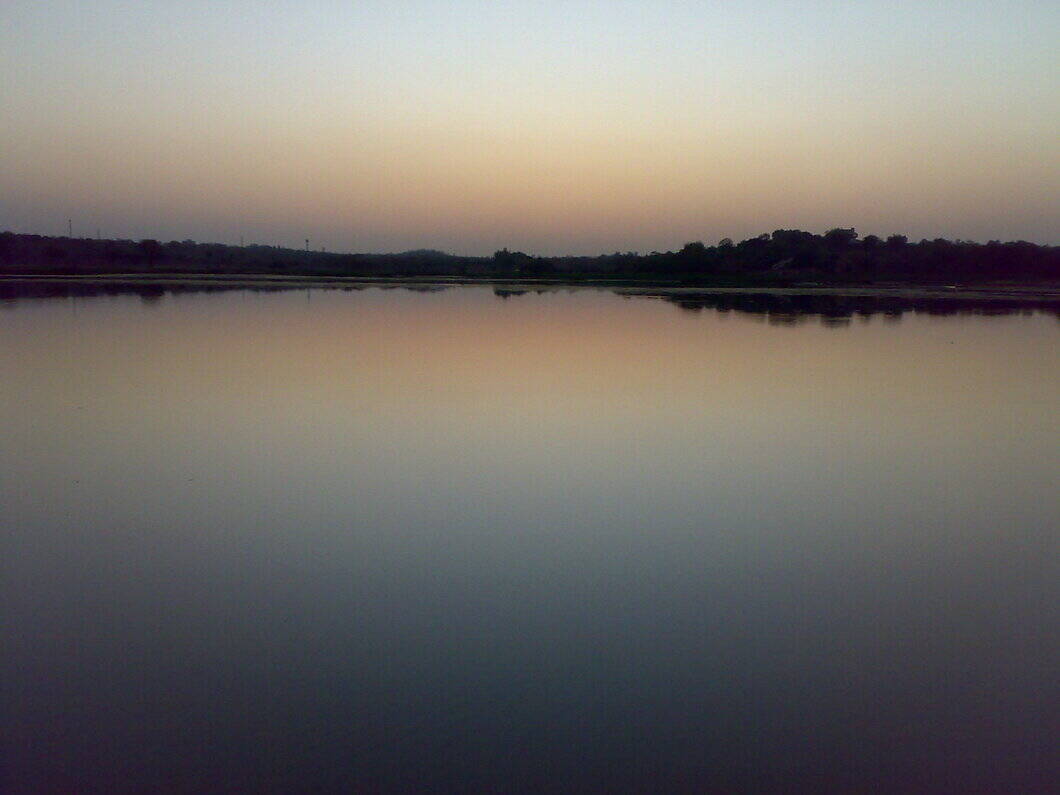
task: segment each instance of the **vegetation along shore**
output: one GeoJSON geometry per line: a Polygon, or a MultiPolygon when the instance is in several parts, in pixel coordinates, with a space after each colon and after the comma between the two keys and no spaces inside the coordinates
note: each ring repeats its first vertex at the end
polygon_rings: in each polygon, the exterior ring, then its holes
{"type": "Polygon", "coordinates": [[[911,242],[901,235],[859,237],[854,229],[836,228],[822,235],[796,230],[779,230],[737,243],[726,239],[713,246],[694,241],[675,251],[643,253],[631,252],[592,256],[539,256],[503,249],[489,257],[465,256],[429,250],[382,254],[337,253],[258,245],[239,246],[189,241],[123,240],[40,236],[0,231],[0,275],[132,275],[174,278],[235,276],[333,278],[450,278],[456,280],[500,279],[570,283],[585,282],[750,287],[873,285],[886,284],[939,285],[997,282],[1046,284],[1060,281],[1060,248],[1021,241],[980,243],[939,239],[911,242]]]}

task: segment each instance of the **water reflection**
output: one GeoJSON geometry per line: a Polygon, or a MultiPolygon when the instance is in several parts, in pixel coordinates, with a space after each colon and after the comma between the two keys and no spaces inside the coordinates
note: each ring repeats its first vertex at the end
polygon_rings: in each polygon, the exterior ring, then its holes
{"type": "Polygon", "coordinates": [[[1003,323],[969,313],[938,322],[924,311],[884,304],[900,325],[862,322],[836,308],[723,294],[695,298],[715,305],[691,318],[656,295],[541,288],[497,298],[491,288],[314,290],[196,288],[104,289],[101,299],[73,285],[36,285],[0,316],[0,790],[7,792],[132,791],[1048,791],[1055,779],[1058,565],[1056,542],[1060,330],[1052,316],[1013,314],[1003,323]]]}
{"type": "MultiPolygon", "coordinates": [[[[985,290],[968,292],[911,289],[850,292],[822,289],[807,291],[692,291],[682,288],[659,290],[628,288],[597,288],[630,298],[653,298],[670,303],[691,314],[709,310],[766,316],[770,325],[791,326],[812,321],[830,328],[845,328],[850,319],[881,317],[886,321],[897,321],[906,313],[946,316],[967,315],[982,316],[1030,315],[1039,312],[1060,318],[1060,295],[1051,289],[1001,292],[985,290]]],[[[137,295],[146,303],[155,303],[165,296],[223,292],[235,290],[263,293],[299,290],[355,291],[374,289],[432,293],[453,289],[453,285],[442,284],[389,282],[292,284],[260,282],[214,283],[207,281],[157,282],[87,281],[8,278],[0,281],[0,306],[11,306],[21,300],[137,295]]],[[[494,295],[503,300],[520,297],[595,288],[557,287],[526,287],[497,285],[491,288],[494,295]]]]}
{"type": "MultiPolygon", "coordinates": [[[[192,279],[170,282],[159,281],[73,280],[21,279],[16,277],[0,277],[0,301],[10,306],[21,300],[30,300],[127,296],[137,296],[149,301],[154,301],[168,295],[187,295],[241,291],[260,293],[273,293],[307,288],[302,284],[237,283],[214,283],[192,279]]],[[[365,290],[369,285],[349,284],[312,286],[312,289],[329,289],[345,291],[365,290]]],[[[413,287],[404,288],[430,291],[443,288],[433,286],[413,287]]],[[[380,289],[395,288],[399,286],[380,284],[380,289]]]]}
{"type": "Polygon", "coordinates": [[[684,311],[697,312],[706,309],[768,315],[770,322],[779,325],[793,325],[810,318],[820,318],[825,325],[841,327],[854,316],[869,317],[880,315],[890,318],[898,318],[908,312],[940,316],[964,315],[995,316],[1018,314],[1030,315],[1039,312],[1060,316],[1060,296],[994,296],[984,297],[955,295],[919,294],[914,290],[908,290],[905,295],[831,293],[827,291],[808,293],[775,292],[681,293],[656,293],[655,297],[674,304],[684,311]]]}

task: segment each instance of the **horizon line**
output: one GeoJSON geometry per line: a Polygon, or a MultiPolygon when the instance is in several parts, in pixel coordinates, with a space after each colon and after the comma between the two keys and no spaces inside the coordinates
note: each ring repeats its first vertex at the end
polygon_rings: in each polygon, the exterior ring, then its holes
{"type": "Polygon", "coordinates": [[[738,240],[724,236],[714,243],[707,243],[702,239],[685,241],[681,246],[663,251],[657,250],[646,252],[634,250],[603,252],[595,254],[536,254],[504,246],[489,254],[464,254],[437,248],[423,247],[391,251],[366,251],[315,249],[310,246],[303,247],[261,242],[243,242],[237,243],[197,240],[191,238],[166,240],[150,237],[133,238],[100,236],[80,236],[69,234],[44,234],[36,232],[19,232],[9,229],[0,230],[0,235],[26,236],[62,240],[140,243],[150,239],[162,245],[172,244],[222,246],[230,248],[250,248],[257,247],[319,255],[350,256],[396,256],[427,253],[466,259],[492,259],[494,254],[504,251],[540,259],[589,259],[631,255],[641,257],[679,253],[686,245],[701,244],[709,249],[718,248],[727,240],[735,246],[751,240],[771,238],[776,232],[801,232],[821,237],[834,230],[851,230],[855,232],[854,242],[874,238],[883,243],[894,237],[904,237],[908,246],[941,241],[957,245],[997,245],[1026,244],[1042,248],[1058,248],[1055,243],[1039,243],[1024,239],[1008,240],[992,239],[984,241],[961,238],[923,238],[914,241],[906,235],[896,232],[883,236],[872,233],[863,236],[853,227],[833,226],[821,233],[793,227],[778,229],[738,240]]]}

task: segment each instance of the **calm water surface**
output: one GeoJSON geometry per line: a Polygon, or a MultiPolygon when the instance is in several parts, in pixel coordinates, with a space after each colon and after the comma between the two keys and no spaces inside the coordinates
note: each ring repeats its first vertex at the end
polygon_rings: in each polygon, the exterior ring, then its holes
{"type": "Polygon", "coordinates": [[[586,290],[499,298],[483,287],[429,293],[384,290],[51,298],[0,302],[0,789],[10,792],[127,791],[674,790],[1045,791],[1056,784],[1060,654],[1060,324],[1053,313],[936,316],[922,312],[825,317],[800,312],[685,311],[667,301],[586,290]]]}

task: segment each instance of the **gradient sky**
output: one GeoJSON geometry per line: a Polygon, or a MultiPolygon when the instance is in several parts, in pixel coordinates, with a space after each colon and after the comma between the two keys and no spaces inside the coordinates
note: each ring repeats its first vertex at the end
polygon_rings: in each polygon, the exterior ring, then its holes
{"type": "Polygon", "coordinates": [[[300,246],[305,237],[330,250],[394,251],[428,246],[463,253],[489,253],[502,246],[540,253],[668,250],[694,239],[742,238],[777,228],[855,226],[863,233],[1058,243],[1060,233],[1060,4],[1053,2],[686,2],[668,1],[553,2],[464,0],[404,2],[151,2],[0,2],[0,229],[61,235],[72,217],[75,235],[255,242],[300,246]]]}

